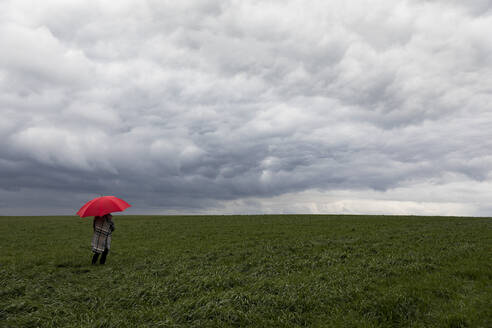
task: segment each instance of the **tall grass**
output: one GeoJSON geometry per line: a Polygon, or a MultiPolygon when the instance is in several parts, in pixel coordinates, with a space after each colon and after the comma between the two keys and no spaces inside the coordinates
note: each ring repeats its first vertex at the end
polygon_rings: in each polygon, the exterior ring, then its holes
{"type": "Polygon", "coordinates": [[[287,216],[195,216],[189,217],[115,216],[116,229],[106,265],[90,266],[90,244],[93,220],[74,217],[0,217],[0,327],[320,327],[492,327],[492,220],[488,218],[346,216],[321,216],[291,215],[287,216]]]}

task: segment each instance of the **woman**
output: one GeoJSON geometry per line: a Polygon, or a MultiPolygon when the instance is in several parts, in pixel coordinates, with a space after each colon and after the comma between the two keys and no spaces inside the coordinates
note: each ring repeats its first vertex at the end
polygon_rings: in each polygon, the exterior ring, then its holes
{"type": "Polygon", "coordinates": [[[111,242],[111,236],[114,229],[114,223],[112,220],[112,214],[107,214],[101,217],[99,216],[94,217],[93,225],[94,233],[92,240],[92,250],[94,253],[92,260],[92,264],[96,264],[100,254],[102,254],[100,260],[100,264],[105,264],[106,258],[110,248],[111,242]]]}

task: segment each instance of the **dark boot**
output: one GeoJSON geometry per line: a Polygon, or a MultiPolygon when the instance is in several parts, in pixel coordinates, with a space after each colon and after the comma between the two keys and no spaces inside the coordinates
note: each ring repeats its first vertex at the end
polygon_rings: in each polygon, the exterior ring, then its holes
{"type": "Polygon", "coordinates": [[[94,253],[93,257],[92,258],[92,263],[94,266],[97,262],[99,255],[99,253],[94,253]]]}
{"type": "Polygon", "coordinates": [[[100,263],[101,264],[103,264],[101,265],[105,264],[107,255],[109,251],[108,249],[105,249],[101,256],[100,263]]]}

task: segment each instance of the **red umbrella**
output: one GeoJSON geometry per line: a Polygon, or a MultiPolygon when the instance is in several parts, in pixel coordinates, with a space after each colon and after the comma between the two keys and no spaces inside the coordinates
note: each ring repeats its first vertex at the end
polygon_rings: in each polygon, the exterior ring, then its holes
{"type": "Polygon", "coordinates": [[[97,216],[102,216],[109,213],[123,211],[131,205],[126,202],[125,201],[114,196],[103,196],[94,199],[88,202],[83,206],[80,209],[77,213],[80,217],[97,216]]]}

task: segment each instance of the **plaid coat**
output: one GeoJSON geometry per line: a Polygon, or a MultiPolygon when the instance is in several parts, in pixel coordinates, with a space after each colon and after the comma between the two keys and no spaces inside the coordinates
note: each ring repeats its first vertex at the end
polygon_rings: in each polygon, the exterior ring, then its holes
{"type": "Polygon", "coordinates": [[[114,221],[110,220],[101,217],[94,220],[94,234],[92,240],[92,251],[96,253],[102,253],[106,249],[110,250],[111,242],[111,235],[114,228],[114,221]]]}

